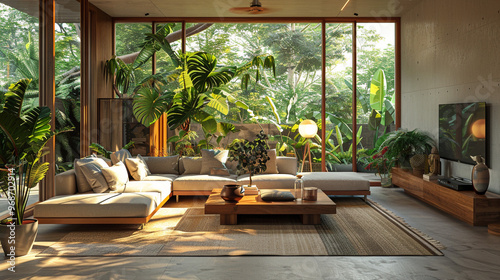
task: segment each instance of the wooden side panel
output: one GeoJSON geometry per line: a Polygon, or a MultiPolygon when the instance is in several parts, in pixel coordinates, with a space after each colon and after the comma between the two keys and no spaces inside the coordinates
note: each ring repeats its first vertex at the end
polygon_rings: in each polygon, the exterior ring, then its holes
{"type": "Polygon", "coordinates": [[[408,172],[406,172],[398,168],[394,168],[392,172],[392,183],[397,186],[404,189],[406,193],[407,192],[414,195],[419,197],[423,197],[423,180],[415,177],[408,172]]]}
{"type": "Polygon", "coordinates": [[[90,74],[91,84],[89,116],[90,118],[90,136],[91,142],[99,142],[98,135],[99,124],[98,115],[98,98],[112,98],[113,96],[111,81],[105,78],[104,66],[105,62],[112,57],[113,51],[113,21],[111,17],[96,7],[90,4],[89,11],[90,9],[91,30],[90,39],[91,37],[90,48],[90,74]]]}

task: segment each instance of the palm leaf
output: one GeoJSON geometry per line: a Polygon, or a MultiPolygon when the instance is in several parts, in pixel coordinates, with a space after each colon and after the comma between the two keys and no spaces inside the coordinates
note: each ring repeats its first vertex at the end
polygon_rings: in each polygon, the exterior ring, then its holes
{"type": "Polygon", "coordinates": [[[100,155],[104,156],[104,157],[109,159],[111,154],[111,151],[109,151],[101,145],[97,143],[93,143],[91,144],[90,144],[89,148],[93,151],[100,155]]]}
{"type": "Polygon", "coordinates": [[[49,168],[49,164],[50,163],[47,162],[43,163],[36,163],[32,165],[29,169],[27,174],[29,174],[28,180],[26,184],[26,187],[30,189],[36,186],[36,184],[40,182],[45,176],[49,168]]]}

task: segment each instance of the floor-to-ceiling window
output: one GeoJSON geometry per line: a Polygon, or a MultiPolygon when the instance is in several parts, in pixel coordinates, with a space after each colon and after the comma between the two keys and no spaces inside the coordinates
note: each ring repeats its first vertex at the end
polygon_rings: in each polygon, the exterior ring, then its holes
{"type": "MultiPolygon", "coordinates": [[[[3,95],[7,92],[10,85],[15,83],[21,79],[30,78],[31,82],[25,94],[22,110],[28,110],[38,105],[39,101],[39,61],[38,57],[39,51],[39,31],[38,10],[38,6],[28,11],[22,11],[4,4],[0,3],[0,102],[3,102],[3,95]]],[[[0,216],[6,214],[8,210],[7,200],[0,190],[0,216]]],[[[36,203],[39,199],[39,192],[38,187],[32,188],[28,204],[36,203]]],[[[1,137],[5,137],[2,133],[1,137]]]]}
{"type": "MultiPolygon", "coordinates": [[[[276,76],[268,69],[260,68],[260,77],[252,70],[247,87],[242,87],[242,76],[235,77],[221,91],[228,101],[228,113],[222,113],[211,108],[203,109],[216,117],[217,121],[233,123],[240,132],[229,134],[219,142],[212,138],[212,146],[225,147],[235,138],[252,139],[261,128],[270,136],[269,144],[279,149],[278,153],[284,155],[294,153],[301,161],[304,142],[298,135],[297,124],[304,119],[313,119],[319,126],[318,137],[311,139],[314,170],[319,171],[323,160],[328,171],[353,170],[352,161],[356,157],[359,169],[363,169],[376,149],[378,139],[382,139],[384,134],[395,129],[395,60],[395,22],[327,22],[325,26],[326,54],[324,67],[322,63],[322,22],[302,23],[207,23],[194,21],[186,23],[186,52],[206,51],[217,58],[217,66],[241,66],[258,56],[272,55],[275,59],[276,76]],[[385,78],[381,107],[370,101],[373,80],[380,76],[385,78]],[[326,108],[322,113],[322,87],[325,88],[326,108]],[[323,66],[325,70],[326,80],[323,86],[321,78],[323,66]],[[325,142],[325,159],[321,154],[321,142],[325,142]],[[320,123],[322,114],[327,118],[325,124],[320,123]],[[352,50],[356,39],[356,60],[352,50]],[[325,139],[320,139],[322,128],[325,132],[325,139]],[[356,38],[352,35],[356,27],[356,38]],[[355,80],[352,74],[356,69],[355,80]]],[[[131,41],[142,39],[139,29],[127,31],[125,23],[117,23],[117,55],[125,55],[126,52],[119,52],[119,41],[123,47],[131,45],[131,41]]],[[[157,72],[164,72],[169,67],[167,54],[158,51],[156,61],[157,72]]],[[[196,122],[191,128],[197,132],[194,144],[207,140],[207,136],[196,122]]],[[[182,49],[181,39],[170,42],[178,50],[182,49]]],[[[150,26],[144,26],[144,31],[149,32],[150,26]]],[[[181,31],[179,23],[174,31],[181,31]]],[[[129,49],[128,54],[138,49],[129,49]]]]}
{"type": "Polygon", "coordinates": [[[80,53],[81,36],[80,15],[80,2],[76,0],[56,0],[55,45],[55,62],[56,104],[55,117],[57,130],[72,128],[70,131],[57,135],[55,148],[57,173],[65,171],[73,168],[73,160],[80,157],[80,87],[81,83],[80,76],[80,62],[81,58],[80,53]]]}

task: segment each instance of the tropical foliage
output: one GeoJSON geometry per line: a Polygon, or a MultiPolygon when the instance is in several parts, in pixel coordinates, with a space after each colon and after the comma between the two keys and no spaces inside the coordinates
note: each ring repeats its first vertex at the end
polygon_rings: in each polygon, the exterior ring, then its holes
{"type": "Polygon", "coordinates": [[[26,111],[22,110],[25,94],[32,80],[24,79],[10,86],[0,105],[0,189],[9,197],[14,197],[15,204],[14,209],[11,213],[13,223],[20,225],[22,223],[30,192],[45,176],[49,168],[49,162],[42,163],[41,158],[48,153],[44,148],[47,142],[54,134],[50,127],[51,115],[51,110],[47,107],[34,107],[26,111]]]}

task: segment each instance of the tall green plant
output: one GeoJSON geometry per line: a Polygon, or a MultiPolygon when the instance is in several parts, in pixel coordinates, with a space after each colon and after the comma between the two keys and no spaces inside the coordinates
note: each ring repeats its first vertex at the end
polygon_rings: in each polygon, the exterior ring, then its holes
{"type": "Polygon", "coordinates": [[[431,149],[435,144],[434,140],[427,134],[416,129],[411,131],[407,131],[403,129],[389,133],[385,141],[380,145],[383,147],[388,147],[386,152],[384,156],[387,158],[399,160],[400,165],[403,165],[403,167],[408,167],[410,158],[414,155],[419,154],[428,154],[431,150],[431,149]]]}
{"type": "Polygon", "coordinates": [[[28,79],[23,79],[18,82],[10,86],[8,91],[5,95],[4,103],[0,104],[0,187],[5,194],[9,197],[13,196],[15,204],[14,208],[11,212],[12,222],[18,225],[22,224],[26,207],[31,189],[37,185],[45,176],[49,168],[49,162],[42,163],[41,158],[48,153],[44,148],[48,140],[56,134],[51,129],[51,110],[47,107],[34,107],[24,113],[22,109],[25,93],[31,81],[28,79]]]}

